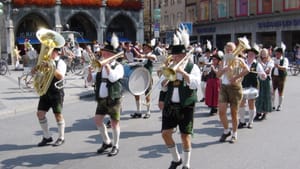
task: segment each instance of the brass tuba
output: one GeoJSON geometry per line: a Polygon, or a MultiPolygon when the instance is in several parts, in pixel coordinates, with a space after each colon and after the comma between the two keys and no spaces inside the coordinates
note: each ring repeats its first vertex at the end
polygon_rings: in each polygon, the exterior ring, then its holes
{"type": "Polygon", "coordinates": [[[54,73],[56,68],[53,61],[50,56],[54,48],[58,48],[62,47],[65,43],[65,41],[64,37],[57,32],[56,32],[52,30],[41,28],[43,29],[41,29],[37,31],[36,36],[41,43],[41,48],[37,63],[35,67],[36,67],[36,75],[35,73],[33,84],[34,82],[34,87],[36,91],[40,96],[45,94],[50,86],[52,80],[54,76],[54,73]]]}

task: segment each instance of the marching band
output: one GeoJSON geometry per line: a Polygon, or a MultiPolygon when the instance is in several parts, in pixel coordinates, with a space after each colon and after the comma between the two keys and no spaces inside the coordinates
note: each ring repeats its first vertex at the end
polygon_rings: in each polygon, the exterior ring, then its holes
{"type": "MultiPolygon", "coordinates": [[[[150,108],[153,103],[151,93],[156,86],[160,87],[159,98],[156,102],[162,112],[162,121],[161,136],[172,156],[172,160],[169,169],[176,169],[179,165],[183,165],[183,169],[190,169],[191,147],[191,137],[193,130],[194,107],[197,102],[203,102],[211,109],[209,114],[213,116],[218,114],[224,129],[219,141],[224,143],[227,137],[232,136],[230,142],[234,144],[237,140],[237,130],[245,127],[252,128],[254,121],[266,119],[266,115],[273,110],[281,111],[283,100],[283,93],[288,61],[284,56],[285,46],[276,47],[274,51],[276,57],[272,58],[270,51],[255,44],[251,47],[245,37],[239,39],[238,45],[229,41],[223,50],[213,52],[210,40],[205,45],[205,49],[203,54],[201,44],[191,45],[184,29],[179,29],[174,33],[173,44],[164,48],[153,40],[142,45],[134,45],[130,42],[121,43],[112,39],[110,44],[100,45],[92,51],[89,45],[81,52],[71,52],[70,41],[66,41],[60,52],[61,58],[65,58],[68,62],[63,66],[69,68],[72,58],[82,53],[82,61],[86,64],[84,80],[84,87],[92,83],[95,87],[95,92],[97,103],[95,114],[95,122],[103,141],[101,148],[96,151],[101,154],[111,147],[108,157],[118,155],[119,148],[121,103],[124,89],[133,95],[136,105],[136,112],[131,114],[131,118],[142,118],[142,105],[141,96],[145,95],[146,114],[143,119],[149,119],[151,114],[150,108]],[[173,131],[178,125],[180,130],[183,149],[183,158],[179,154],[175,143],[172,137],[173,131]],[[153,64],[159,61],[164,61],[157,73],[160,77],[157,86],[153,79],[153,64]],[[106,115],[110,115],[113,139],[109,137],[108,130],[103,121],[106,115]],[[229,126],[227,116],[227,108],[230,104],[232,123],[232,130],[229,126]],[[197,94],[197,89],[201,89],[203,98],[198,101],[197,94]],[[275,106],[275,93],[278,89],[278,104],[275,106]],[[247,123],[245,116],[247,108],[250,116],[247,123]]],[[[64,120],[61,112],[62,100],[54,101],[57,105],[47,101],[43,92],[41,96],[42,101],[39,106],[38,118],[44,133],[43,141],[38,146],[44,146],[52,141],[47,128],[46,112],[52,107],[57,119],[60,135],[55,145],[58,146],[64,143],[64,120]]],[[[45,89],[48,95],[53,89],[53,82],[64,77],[65,68],[60,73],[50,77],[50,89],[45,89]]],[[[38,65],[34,67],[34,73],[39,74],[38,65]]],[[[53,51],[56,55],[59,50],[55,47],[53,51]]]]}

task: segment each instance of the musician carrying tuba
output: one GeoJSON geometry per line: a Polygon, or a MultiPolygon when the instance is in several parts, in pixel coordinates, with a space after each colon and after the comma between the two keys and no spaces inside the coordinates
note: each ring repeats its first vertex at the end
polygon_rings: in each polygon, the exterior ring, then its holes
{"type": "Polygon", "coordinates": [[[62,114],[62,109],[64,97],[64,92],[61,85],[65,75],[66,71],[66,65],[64,61],[60,59],[59,53],[61,48],[65,42],[64,38],[58,33],[54,31],[47,29],[40,29],[36,34],[42,46],[36,66],[32,68],[32,73],[34,73],[34,87],[40,96],[38,107],[37,116],[41,127],[43,131],[43,137],[42,141],[37,146],[45,146],[52,142],[53,140],[49,132],[48,126],[48,122],[46,116],[47,111],[52,108],[57,123],[58,131],[58,137],[56,141],[52,146],[59,146],[64,143],[64,133],[65,123],[64,118],[62,114]]]}

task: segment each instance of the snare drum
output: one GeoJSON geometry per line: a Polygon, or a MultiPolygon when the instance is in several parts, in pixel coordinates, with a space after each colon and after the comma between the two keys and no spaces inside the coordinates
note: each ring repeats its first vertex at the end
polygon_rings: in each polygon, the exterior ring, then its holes
{"type": "Polygon", "coordinates": [[[259,92],[257,88],[251,87],[249,88],[244,88],[243,91],[243,99],[248,99],[246,100],[251,99],[255,99],[259,96],[259,92]]]}
{"type": "Polygon", "coordinates": [[[149,86],[151,81],[151,76],[149,71],[145,68],[141,66],[132,66],[125,64],[124,66],[123,64],[124,70],[124,72],[123,85],[127,91],[128,90],[131,94],[136,95],[141,95],[145,93],[149,86]]]}

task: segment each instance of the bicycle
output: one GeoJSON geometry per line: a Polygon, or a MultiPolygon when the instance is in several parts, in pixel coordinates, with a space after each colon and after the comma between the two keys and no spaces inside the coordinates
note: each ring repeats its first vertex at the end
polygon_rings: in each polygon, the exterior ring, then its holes
{"type": "Polygon", "coordinates": [[[70,68],[70,71],[76,75],[80,75],[80,72],[81,74],[84,66],[84,65],[81,59],[77,58],[76,58],[72,60],[70,68]]]}
{"type": "Polygon", "coordinates": [[[0,75],[6,75],[7,72],[9,72],[8,64],[5,58],[1,58],[0,63],[0,75]]]}
{"type": "Polygon", "coordinates": [[[28,68],[24,69],[24,70],[21,76],[18,77],[18,81],[19,89],[23,90],[25,88],[32,89],[33,87],[33,79],[34,81],[33,77],[34,77],[32,73],[31,72],[31,68],[28,68]]]}
{"type": "Polygon", "coordinates": [[[289,66],[290,73],[294,76],[297,76],[300,72],[300,65],[295,61],[293,61],[289,66]]]}

